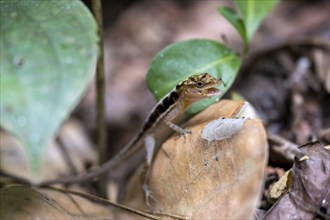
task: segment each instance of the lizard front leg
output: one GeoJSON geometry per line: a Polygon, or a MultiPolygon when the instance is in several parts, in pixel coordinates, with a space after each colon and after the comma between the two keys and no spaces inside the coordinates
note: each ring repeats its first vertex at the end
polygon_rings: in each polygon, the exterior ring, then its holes
{"type": "Polygon", "coordinates": [[[181,128],[181,127],[175,124],[170,121],[164,121],[165,124],[173,130],[177,132],[181,135],[183,135],[185,140],[186,140],[186,137],[187,135],[192,133],[191,131],[185,128],[181,128]]]}
{"type": "Polygon", "coordinates": [[[171,129],[179,134],[184,136],[185,139],[186,135],[192,133],[188,129],[182,128],[172,122],[174,120],[179,118],[176,117],[181,116],[181,118],[184,112],[184,108],[179,104],[181,103],[177,103],[176,105],[171,106],[167,112],[166,112],[162,122],[163,123],[171,129]]]}

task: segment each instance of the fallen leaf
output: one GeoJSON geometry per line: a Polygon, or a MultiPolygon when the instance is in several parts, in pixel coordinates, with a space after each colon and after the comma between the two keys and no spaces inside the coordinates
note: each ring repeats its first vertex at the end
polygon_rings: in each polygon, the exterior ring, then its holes
{"type": "Polygon", "coordinates": [[[104,206],[90,201],[81,197],[68,194],[49,189],[37,189],[26,186],[12,186],[0,189],[1,200],[0,211],[0,218],[4,220],[21,219],[82,219],[101,218],[114,219],[110,210],[104,206]]]}
{"type": "Polygon", "coordinates": [[[264,219],[314,219],[319,218],[326,219],[330,219],[330,150],[325,148],[318,142],[314,142],[305,145],[299,148],[306,156],[296,160],[292,168],[292,183],[287,193],[282,196],[278,201],[266,214],[264,219]]]}
{"type": "MultiPolygon", "coordinates": [[[[233,120],[247,104],[228,100],[222,100],[194,117],[184,126],[192,131],[192,134],[188,135],[186,139],[175,136],[166,141],[158,153],[153,166],[150,181],[150,187],[156,199],[155,210],[196,219],[218,219],[229,218],[234,219],[251,218],[254,212],[260,197],[263,183],[264,170],[267,162],[267,145],[266,134],[260,119],[237,119],[237,125],[233,126],[233,120]],[[214,120],[218,120],[218,128],[213,131],[209,129],[215,139],[220,138],[224,131],[223,126],[227,126],[230,131],[225,134],[226,138],[220,141],[216,140],[210,141],[204,139],[202,134],[205,127],[214,126],[214,120]]],[[[126,201],[126,204],[143,208],[143,196],[136,183],[135,188],[131,185],[128,194],[133,193],[138,199],[126,201]]],[[[136,177],[136,182],[140,179],[136,177]]]]}
{"type": "Polygon", "coordinates": [[[291,170],[288,170],[279,180],[272,185],[269,192],[267,196],[267,200],[272,204],[273,204],[286,192],[288,188],[291,184],[292,177],[291,176],[291,170]]]}

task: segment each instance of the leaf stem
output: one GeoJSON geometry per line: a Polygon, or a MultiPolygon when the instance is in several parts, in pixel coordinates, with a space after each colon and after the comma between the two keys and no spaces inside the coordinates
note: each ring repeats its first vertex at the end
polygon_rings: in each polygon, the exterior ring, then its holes
{"type": "MultiPolygon", "coordinates": [[[[96,118],[97,132],[97,144],[99,155],[99,165],[103,164],[107,159],[106,157],[107,153],[106,144],[107,138],[106,138],[105,103],[105,99],[104,95],[105,91],[105,85],[104,62],[103,38],[103,24],[102,5],[101,0],[92,0],[92,10],[96,20],[98,28],[99,44],[99,48],[100,52],[97,64],[96,79],[96,87],[97,91],[96,96],[97,101],[96,106],[96,110],[97,114],[96,118]]],[[[106,182],[104,178],[100,178],[98,185],[99,196],[106,197],[107,194],[106,189],[106,182]]]]}

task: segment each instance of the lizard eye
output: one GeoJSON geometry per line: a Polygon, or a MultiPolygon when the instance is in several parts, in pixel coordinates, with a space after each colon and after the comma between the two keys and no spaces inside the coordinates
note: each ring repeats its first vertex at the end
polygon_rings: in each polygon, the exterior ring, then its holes
{"type": "Polygon", "coordinates": [[[202,81],[198,81],[196,84],[197,87],[200,88],[204,86],[204,83],[202,81]]]}

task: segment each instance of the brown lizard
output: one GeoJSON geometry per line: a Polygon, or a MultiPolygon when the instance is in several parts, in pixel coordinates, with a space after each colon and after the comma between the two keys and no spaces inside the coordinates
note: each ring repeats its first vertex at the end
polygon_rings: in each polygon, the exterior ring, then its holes
{"type": "MultiPolygon", "coordinates": [[[[163,142],[175,131],[185,136],[190,132],[175,124],[181,121],[187,108],[193,103],[202,99],[219,95],[221,92],[217,87],[221,84],[222,80],[218,80],[206,72],[201,74],[192,76],[181,82],[170,92],[160,100],[150,113],[144,125],[139,133],[123,148],[112,158],[98,168],[81,176],[66,178],[59,181],[47,181],[41,185],[46,185],[58,183],[66,183],[82,181],[96,177],[107,172],[128,159],[145,146],[147,154],[146,155],[146,167],[148,168],[145,175],[148,175],[150,166],[153,159],[154,152],[157,152],[163,142]]],[[[148,201],[150,194],[147,185],[147,178],[145,178],[144,190],[147,201],[148,201]]]]}

